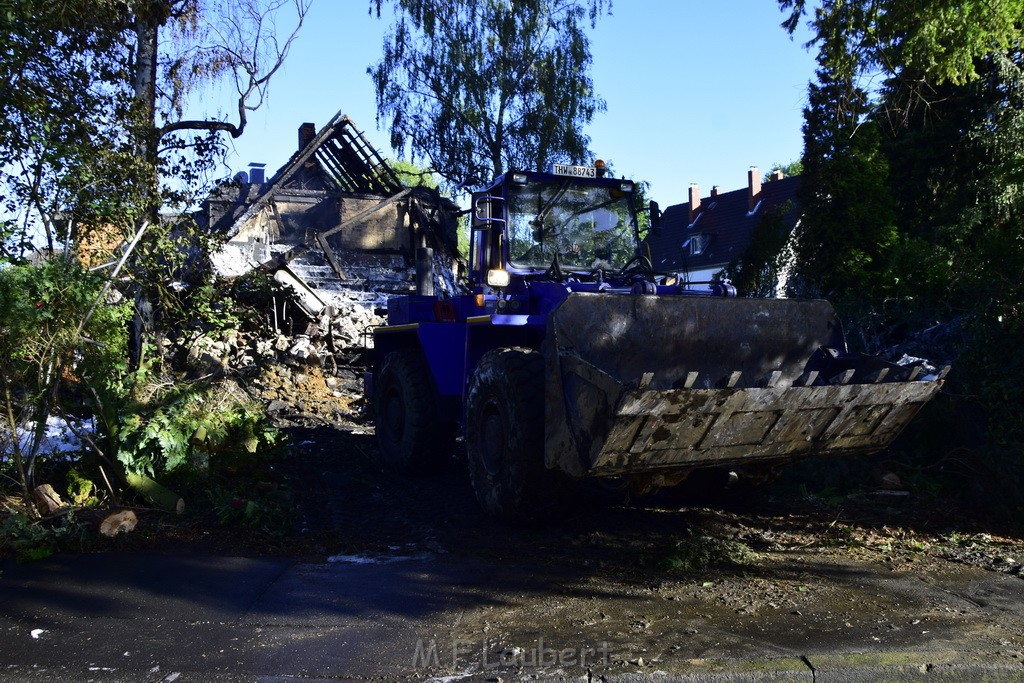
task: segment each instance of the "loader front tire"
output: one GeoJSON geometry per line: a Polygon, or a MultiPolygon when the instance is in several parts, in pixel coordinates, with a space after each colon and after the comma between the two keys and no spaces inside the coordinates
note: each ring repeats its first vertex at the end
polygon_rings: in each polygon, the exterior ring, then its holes
{"type": "Polygon", "coordinates": [[[499,348],[485,353],[473,375],[467,401],[466,448],[469,472],[475,495],[485,512],[505,522],[526,523],[540,521],[565,502],[570,483],[562,472],[546,469],[544,462],[544,362],[539,352],[525,348],[499,348]]]}
{"type": "Polygon", "coordinates": [[[454,429],[452,423],[438,419],[437,413],[438,397],[426,359],[420,350],[410,348],[391,352],[384,359],[375,383],[374,404],[375,412],[374,419],[377,444],[385,465],[399,473],[420,475],[436,471],[451,454],[454,446],[454,429]]]}

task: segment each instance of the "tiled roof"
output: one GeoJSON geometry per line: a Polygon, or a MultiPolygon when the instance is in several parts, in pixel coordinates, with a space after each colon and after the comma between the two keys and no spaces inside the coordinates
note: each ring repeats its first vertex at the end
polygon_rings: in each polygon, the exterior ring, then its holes
{"type": "Polygon", "coordinates": [[[690,202],[674,205],[664,209],[660,234],[650,235],[647,240],[655,270],[661,272],[709,270],[723,268],[742,255],[749,243],[752,233],[767,211],[791,201],[792,205],[785,218],[794,225],[799,215],[796,195],[800,180],[798,176],[762,183],[760,202],[753,212],[748,211],[748,187],[700,199],[699,214],[691,225],[690,219],[690,202]],[[698,235],[707,236],[707,245],[700,254],[691,254],[689,244],[683,248],[688,239],[693,239],[698,235]]]}

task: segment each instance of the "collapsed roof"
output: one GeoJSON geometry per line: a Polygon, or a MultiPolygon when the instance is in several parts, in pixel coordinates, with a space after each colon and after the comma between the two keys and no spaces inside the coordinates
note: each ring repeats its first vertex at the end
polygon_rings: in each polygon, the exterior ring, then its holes
{"type": "Polygon", "coordinates": [[[310,123],[300,126],[298,150],[266,183],[255,173],[217,189],[203,204],[203,219],[208,227],[228,240],[212,259],[214,267],[222,276],[236,276],[258,267],[268,270],[287,268],[296,279],[322,294],[342,294],[378,304],[389,294],[408,293],[418,247],[428,247],[434,250],[436,286],[440,292],[454,292],[454,269],[461,261],[457,248],[456,230],[458,207],[431,188],[406,186],[384,158],[370,145],[348,117],[337,113],[318,133],[310,123]]]}

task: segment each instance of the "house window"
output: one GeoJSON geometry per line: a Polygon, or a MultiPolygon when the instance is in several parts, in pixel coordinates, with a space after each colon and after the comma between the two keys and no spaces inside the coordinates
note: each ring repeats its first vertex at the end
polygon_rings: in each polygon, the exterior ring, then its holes
{"type": "Polygon", "coordinates": [[[705,251],[710,241],[710,235],[703,233],[699,233],[692,236],[689,240],[689,250],[691,255],[700,255],[705,251]]]}

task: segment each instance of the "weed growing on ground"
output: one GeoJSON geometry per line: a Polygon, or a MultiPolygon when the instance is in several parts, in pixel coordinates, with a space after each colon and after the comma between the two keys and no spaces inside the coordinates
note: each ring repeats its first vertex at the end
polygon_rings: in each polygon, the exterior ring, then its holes
{"type": "Polygon", "coordinates": [[[13,514],[0,523],[0,546],[9,546],[14,552],[19,562],[24,562],[42,559],[62,550],[82,550],[86,540],[86,527],[78,522],[73,511],[62,516],[56,525],[52,520],[47,521],[33,520],[22,514],[13,514]]]}
{"type": "Polygon", "coordinates": [[[276,488],[267,487],[264,491],[258,489],[246,495],[223,488],[211,490],[211,505],[219,523],[225,525],[243,525],[276,538],[283,538],[293,529],[296,518],[296,511],[289,493],[276,488]]]}
{"type": "Polygon", "coordinates": [[[742,542],[732,539],[726,539],[691,531],[684,537],[674,541],[670,548],[658,555],[643,558],[641,564],[664,571],[679,573],[691,573],[714,567],[741,567],[757,561],[759,556],[742,542]]]}

